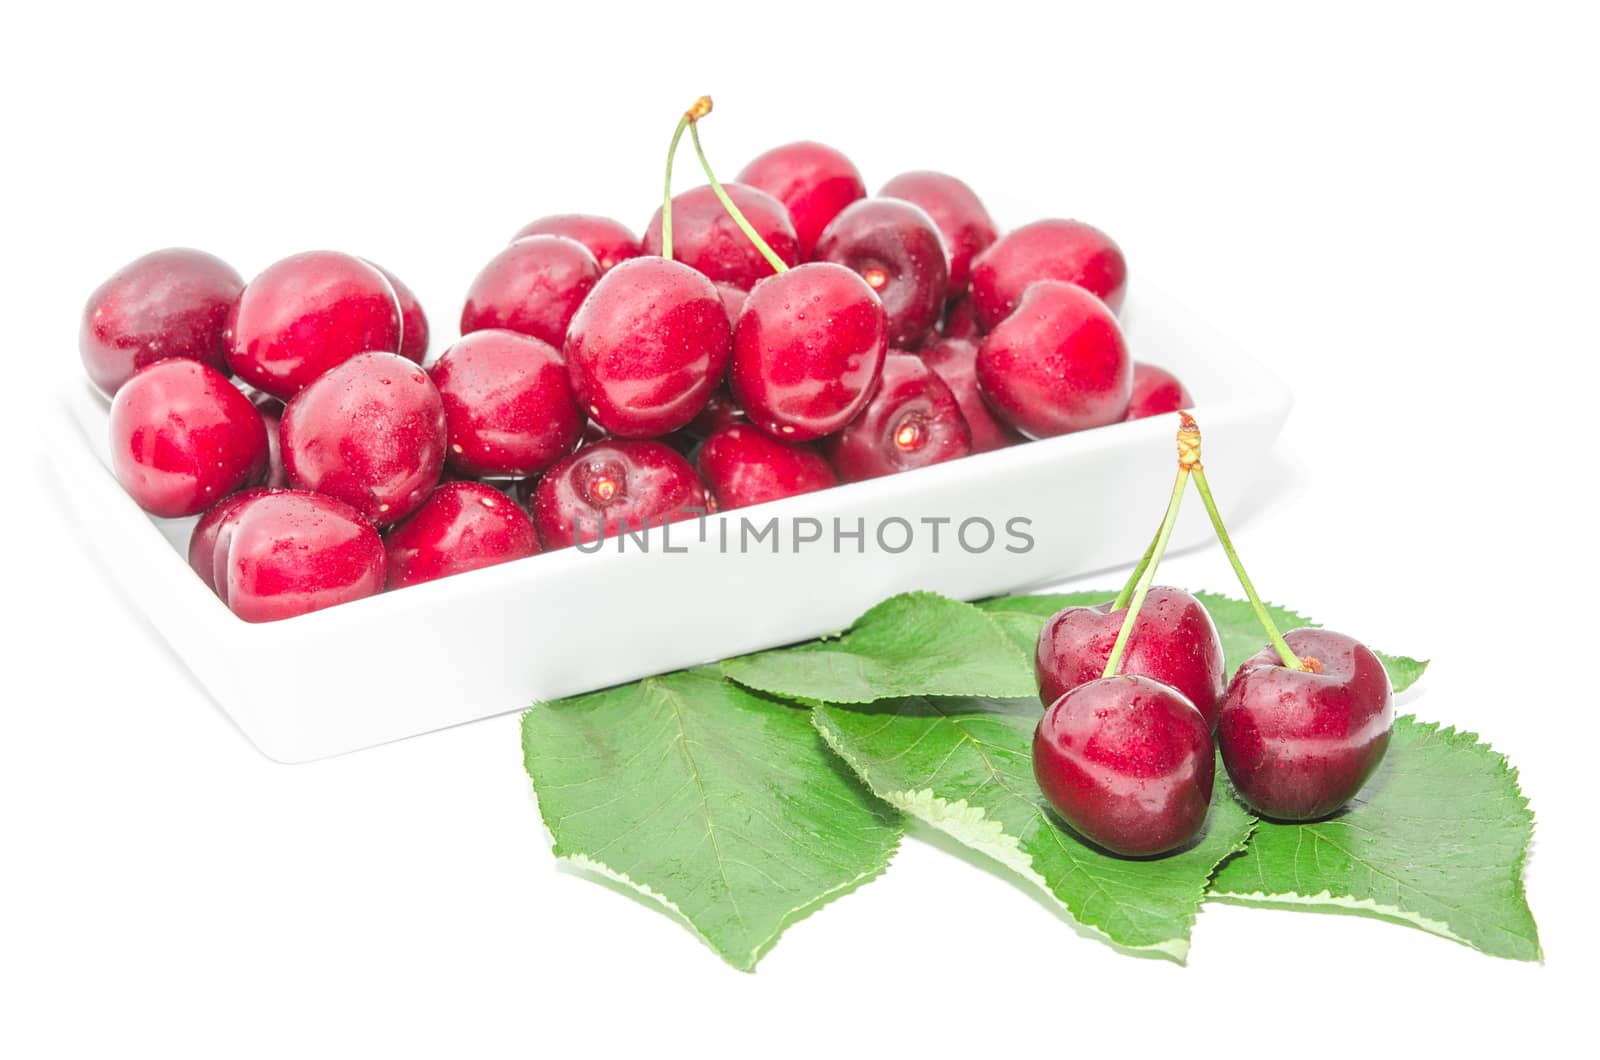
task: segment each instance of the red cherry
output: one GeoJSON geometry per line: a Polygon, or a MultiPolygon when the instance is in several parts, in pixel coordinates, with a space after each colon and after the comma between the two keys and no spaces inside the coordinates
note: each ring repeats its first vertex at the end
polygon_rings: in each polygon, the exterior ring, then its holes
{"type": "MultiPolygon", "coordinates": [[[[749,291],[758,281],[773,275],[773,267],[729,215],[708,184],[672,197],[674,257],[715,281],[749,291]]],[[[750,223],[786,265],[794,265],[801,261],[797,236],[786,208],[769,194],[745,185],[729,182],[722,187],[750,223]]],[[[658,208],[646,231],[642,244],[645,255],[661,254],[662,210],[658,208]]]]}
{"type": "Polygon", "coordinates": [[[1023,440],[1022,436],[1010,427],[996,419],[979,392],[976,379],[977,343],[962,339],[944,339],[918,351],[918,356],[939,375],[954,395],[971,436],[971,452],[978,453],[1003,448],[1023,440]]]}
{"type": "Polygon", "coordinates": [[[810,260],[819,236],[833,218],[850,203],[866,196],[866,189],[856,166],[839,151],[819,143],[802,141],[774,148],[758,156],[742,169],[735,180],[770,194],[788,209],[798,240],[801,260],[810,260]]]}
{"type": "Polygon", "coordinates": [[[1127,281],[1127,265],[1120,249],[1104,232],[1082,222],[1067,220],[1042,220],[1019,228],[1002,237],[973,261],[970,286],[979,322],[990,330],[1014,310],[1028,287],[1039,280],[1056,280],[1078,285],[1099,297],[1115,313],[1122,303],[1127,281]]]}
{"type": "Polygon", "coordinates": [[[982,338],[982,330],[978,322],[971,297],[962,296],[949,304],[938,332],[945,338],[954,339],[971,339],[975,341],[982,338]]]}
{"type": "Polygon", "coordinates": [[[526,477],[540,473],[576,447],[586,422],[571,394],[567,370],[560,353],[535,337],[498,329],[474,331],[449,347],[427,371],[438,391],[445,412],[448,440],[447,463],[455,473],[469,477],[526,477]]]}
{"type": "Polygon", "coordinates": [[[573,319],[564,350],[574,396],[588,415],[611,434],[622,437],[658,437],[683,427],[701,410],[725,371],[731,339],[726,310],[715,286],[705,276],[679,262],[651,256],[629,260],[605,275],[573,319]]]}
{"type": "Polygon", "coordinates": [[[1182,383],[1171,373],[1157,366],[1136,361],[1133,365],[1131,396],[1125,419],[1129,421],[1194,407],[1194,401],[1182,383]]]}
{"type": "Polygon", "coordinates": [[[748,295],[747,291],[724,283],[720,283],[715,285],[725,309],[731,330],[736,324],[748,295]]]}
{"type": "Polygon", "coordinates": [[[489,485],[471,482],[449,482],[438,487],[416,513],[390,531],[385,540],[389,589],[396,589],[537,554],[539,547],[531,519],[515,502],[489,485]]]}
{"type": "Polygon", "coordinates": [[[112,395],[139,369],[167,358],[189,358],[226,373],[225,330],[228,314],[244,285],[239,273],[218,258],[194,249],[172,248],[145,255],[122,267],[90,295],[83,312],[79,341],[81,357],[90,379],[104,392],[112,395]]]}
{"type": "Polygon", "coordinates": [[[1141,857],[1169,852],[1192,840],[1204,825],[1213,789],[1216,761],[1210,731],[1201,715],[1180,692],[1146,677],[1122,675],[1093,680],[1066,693],[1047,708],[1036,730],[1033,743],[1033,763],[1037,781],[1048,802],[1071,827],[1092,842],[1118,855],[1141,857]]]}
{"type": "Polygon", "coordinates": [[[281,420],[285,407],[284,403],[269,395],[259,393],[251,400],[262,420],[267,433],[268,447],[268,470],[263,485],[273,488],[288,488],[288,481],[281,454],[281,420]]]}
{"type": "Polygon", "coordinates": [[[261,481],[268,469],[268,442],[263,421],[249,400],[217,370],[199,362],[182,358],[163,361],[140,370],[118,390],[110,409],[110,434],[113,469],[119,482],[141,508],[157,516],[171,518],[198,514],[238,488],[261,481]]]}
{"type": "Polygon", "coordinates": [[[1125,413],[1131,392],[1131,363],[1119,326],[1104,303],[1078,286],[1062,282],[1042,281],[1029,287],[1014,311],[982,340],[975,363],[979,390],[998,417],[1032,437],[1048,437],[1119,421],[1125,413]]]}
{"type": "Polygon", "coordinates": [[[394,289],[377,268],[357,258],[330,250],[301,253],[273,264],[246,285],[231,316],[227,362],[244,382],[286,401],[319,376],[357,354],[369,351],[397,352],[402,340],[401,312],[394,289]]]}
{"type": "Polygon", "coordinates": [[[286,491],[270,488],[249,488],[230,494],[213,505],[202,514],[192,530],[187,554],[189,564],[210,590],[217,591],[219,574],[226,579],[226,569],[217,571],[217,558],[226,556],[226,546],[218,544],[230,539],[238,514],[250,503],[262,496],[286,491]]]}
{"type": "Polygon", "coordinates": [[[844,481],[853,482],[935,464],[967,455],[971,450],[971,435],[953,393],[935,371],[916,356],[897,352],[886,355],[879,386],[861,413],[840,432],[823,440],[823,452],[844,481]]]}
{"type": "Polygon", "coordinates": [[[534,486],[529,479],[521,488],[529,506],[541,544],[547,551],[615,536],[622,529],[638,532],[650,527],[694,517],[708,508],[704,487],[684,457],[663,442],[609,439],[584,447],[555,465],[534,486]]]}
{"type": "Polygon", "coordinates": [[[887,315],[889,345],[899,348],[913,348],[937,323],[945,303],[948,276],[946,254],[940,234],[927,214],[915,205],[895,199],[863,199],[845,208],[823,232],[814,250],[814,260],[838,263],[860,274],[879,297],[887,315]]]}
{"type": "Polygon", "coordinates": [[[582,214],[564,214],[543,217],[531,222],[518,231],[512,242],[534,235],[562,236],[579,242],[594,256],[603,272],[609,270],[624,260],[639,256],[642,252],[639,240],[628,227],[607,217],[582,214]]]}
{"type": "Polygon", "coordinates": [[[864,407],[881,370],[886,351],[886,315],[877,296],[859,275],[839,265],[812,262],[773,276],[752,289],[736,327],[729,380],[734,399],[746,410],[751,422],[781,440],[805,442],[843,428],[864,407]]]}
{"type": "Polygon", "coordinates": [[[734,423],[723,427],[707,438],[698,455],[698,467],[721,511],[740,508],[836,486],[838,480],[830,464],[809,445],[784,443],[747,424],[734,423]]]}
{"type": "Polygon", "coordinates": [[[747,422],[746,413],[739,407],[725,383],[715,390],[700,413],[684,428],[684,432],[694,438],[705,439],[724,428],[734,424],[747,422]]]}
{"type": "Polygon", "coordinates": [[[570,320],[602,274],[597,260],[583,245],[567,237],[542,235],[525,237],[507,246],[484,266],[470,286],[459,324],[462,334],[490,328],[504,329],[530,335],[560,349],[570,320]]]}
{"type": "Polygon", "coordinates": [[[995,242],[997,229],[989,214],[976,194],[968,185],[953,176],[933,171],[914,171],[899,175],[883,186],[878,195],[908,201],[925,210],[938,228],[949,256],[949,288],[952,298],[967,290],[973,258],[995,242]]]}
{"type": "Polygon", "coordinates": [[[374,262],[370,262],[389,282],[396,296],[402,319],[401,343],[396,353],[420,365],[424,360],[429,346],[430,330],[427,318],[419,300],[412,290],[393,273],[374,262]]]}
{"type": "MultiPolygon", "coordinates": [[[[1215,624],[1200,601],[1184,590],[1154,585],[1145,598],[1124,651],[1119,672],[1150,678],[1176,689],[1196,707],[1210,727],[1215,727],[1226,677],[1222,645],[1215,624]]],[[[1042,701],[1047,706],[1072,689],[1102,676],[1114,643],[1127,614],[1126,607],[1113,611],[1110,603],[1067,608],[1053,615],[1041,630],[1036,649],[1036,668],[1042,701]]]]}
{"type": "Polygon", "coordinates": [[[378,526],[392,525],[418,508],[441,478],[446,448],[445,414],[438,392],[423,369],[393,353],[361,353],[313,382],[288,404],[280,429],[285,469],[292,486],[340,498],[378,526]]]}
{"type": "Polygon", "coordinates": [[[1240,797],[1261,815],[1284,820],[1314,820],[1332,813],[1354,798],[1379,765],[1388,745],[1393,722],[1392,690],[1385,670],[1376,655],[1355,639],[1325,629],[1301,628],[1283,635],[1294,655],[1308,662],[1308,670],[1290,670],[1271,646],[1245,662],[1228,685],[1221,704],[1217,738],[1227,771],[1240,797]]]}

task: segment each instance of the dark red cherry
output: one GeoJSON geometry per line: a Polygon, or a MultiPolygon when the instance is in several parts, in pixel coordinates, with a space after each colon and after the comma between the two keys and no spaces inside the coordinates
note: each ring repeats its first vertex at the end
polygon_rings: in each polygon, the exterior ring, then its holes
{"type": "Polygon", "coordinates": [[[747,418],[724,383],[715,390],[700,413],[684,428],[684,432],[692,437],[703,440],[720,430],[734,424],[747,422],[747,418]]]}
{"type": "Polygon", "coordinates": [[[1056,813],[1085,838],[1111,852],[1129,857],[1145,857],[1169,852],[1189,842],[1201,831],[1209,808],[1215,773],[1215,756],[1209,728],[1196,708],[1175,689],[1145,677],[1120,675],[1081,684],[1048,706],[1035,732],[1032,761],[1039,786],[1056,813]]]}
{"type": "Polygon", "coordinates": [[[252,402],[263,422],[268,438],[268,470],[263,485],[273,488],[288,488],[287,475],[283,465],[280,441],[281,420],[285,407],[284,403],[273,397],[258,392],[252,402]]]}
{"type": "Polygon", "coordinates": [[[113,469],[120,484],[144,510],[161,517],[173,518],[198,514],[236,489],[262,481],[268,469],[268,444],[263,420],[247,397],[217,370],[194,360],[180,358],[159,362],[137,372],[119,389],[111,405],[109,425],[113,469]]]}
{"type": "Polygon", "coordinates": [[[856,271],[879,296],[887,315],[889,345],[901,349],[914,348],[938,321],[945,303],[948,275],[945,248],[933,221],[919,207],[897,199],[862,199],[845,208],[823,232],[815,248],[814,260],[834,262],[856,271]]]}
{"type": "Polygon", "coordinates": [[[752,422],[781,441],[813,440],[843,428],[865,406],[887,355],[886,317],[879,298],[859,275],[842,266],[821,262],[803,265],[769,278],[751,291],[735,329],[729,377],[731,391],[752,422]]]}
{"type": "Polygon", "coordinates": [[[396,296],[402,319],[401,344],[396,352],[419,365],[424,361],[429,347],[430,335],[429,323],[421,304],[414,292],[393,273],[374,262],[370,262],[389,282],[396,296]]]}
{"type": "Polygon", "coordinates": [[[971,339],[975,341],[982,338],[982,330],[978,323],[972,300],[969,296],[962,296],[949,304],[939,330],[940,334],[945,338],[956,339],[971,339]]]}
{"type": "MultiPolygon", "coordinates": [[[[1210,727],[1215,727],[1226,678],[1223,650],[1216,626],[1200,601],[1182,589],[1152,586],[1137,617],[1120,664],[1120,672],[1150,678],[1177,689],[1196,707],[1210,727]]],[[[1112,611],[1110,602],[1101,605],[1070,607],[1056,613],[1045,623],[1037,642],[1035,663],[1042,702],[1048,706],[1069,690],[1101,677],[1127,612],[1125,608],[1112,611]]]]}
{"type": "MultiPolygon", "coordinates": [[[[673,197],[673,256],[713,280],[748,291],[757,282],[774,274],[772,266],[728,214],[709,185],[703,185],[673,197]]],[[[724,190],[775,253],[786,265],[795,265],[801,260],[797,235],[787,211],[779,201],[761,190],[737,183],[723,184],[724,190]]],[[[658,208],[646,231],[642,244],[645,255],[659,255],[662,249],[661,236],[662,211],[658,208]]]]}
{"type": "Polygon", "coordinates": [[[847,426],[821,443],[824,454],[843,480],[853,482],[935,464],[967,455],[971,450],[970,430],[950,389],[933,369],[915,355],[893,352],[886,356],[879,384],[863,411],[847,426]]]}
{"type": "Polygon", "coordinates": [[[422,368],[393,353],[361,353],[314,381],[288,404],[281,425],[281,442],[286,473],[293,487],[325,494],[345,501],[378,526],[392,525],[418,509],[440,479],[446,452],[445,414],[438,391],[422,368]]]}
{"type": "Polygon", "coordinates": [[[716,287],[704,275],[679,262],[649,255],[627,261],[605,274],[573,318],[563,350],[574,394],[581,408],[612,435],[623,437],[657,437],[684,427],[701,410],[724,374],[729,355],[731,337],[725,307],[716,287]]]}
{"type": "Polygon", "coordinates": [[[720,283],[715,285],[724,306],[730,326],[730,331],[736,324],[748,295],[747,291],[724,283],[720,283]]]}
{"type": "Polygon", "coordinates": [[[251,502],[260,497],[283,490],[257,487],[238,491],[223,498],[203,513],[192,530],[187,554],[189,565],[210,589],[217,591],[219,575],[226,578],[226,570],[217,570],[218,557],[226,558],[226,546],[219,548],[219,543],[229,539],[238,514],[251,502]]]}
{"type": "Polygon", "coordinates": [[[1223,696],[1216,736],[1226,769],[1240,797],[1261,815],[1284,820],[1312,820],[1329,815],[1354,798],[1381,762],[1389,742],[1393,721],[1392,691],[1385,669],[1376,655],[1355,639],[1327,630],[1304,627],[1284,634],[1290,649],[1309,666],[1304,670],[1290,670],[1270,646],[1248,660],[1237,671],[1223,696]]]}
{"type": "Polygon", "coordinates": [[[668,445],[656,441],[609,439],[584,447],[555,465],[530,488],[532,479],[522,487],[543,548],[551,550],[616,536],[621,528],[636,532],[665,523],[694,518],[708,508],[705,488],[686,459],[668,445]]]}
{"type": "Polygon", "coordinates": [[[490,327],[528,334],[560,349],[570,320],[602,274],[598,261],[582,244],[563,236],[535,235],[517,240],[498,253],[479,273],[469,289],[459,325],[463,335],[490,327]]]}
{"type": "Polygon", "coordinates": [[[933,171],[912,171],[891,179],[879,192],[880,196],[900,199],[913,203],[926,211],[938,228],[949,256],[949,287],[952,298],[966,290],[970,277],[972,259],[996,241],[997,228],[976,193],[966,184],[953,176],[933,171]]]}
{"type": "MultiPolygon", "coordinates": [[[[239,618],[253,623],[289,618],[379,593],[385,584],[385,555],[382,540],[372,525],[348,505],[332,497],[301,491],[265,490],[252,495],[219,519],[212,544],[215,591],[239,618]]],[[[196,563],[196,542],[191,541],[191,565],[196,563]]]]}
{"type": "Polygon", "coordinates": [[[1137,361],[1133,364],[1131,396],[1125,419],[1129,421],[1190,408],[1194,405],[1193,399],[1180,381],[1171,373],[1157,366],[1137,361]]]}
{"type": "Polygon", "coordinates": [[[1069,220],[1041,220],[1017,229],[1003,236],[973,261],[970,288],[980,324],[990,330],[1014,310],[1028,288],[1037,281],[1054,280],[1074,284],[1096,295],[1115,313],[1121,306],[1126,287],[1127,267],[1120,248],[1104,233],[1085,223],[1069,220]]]}
{"type": "Polygon", "coordinates": [[[855,165],[839,151],[820,143],[801,141],[774,148],[758,156],[742,169],[735,180],[770,194],[784,205],[790,215],[798,240],[801,260],[810,260],[820,234],[842,209],[866,195],[864,183],[855,165]]]}
{"type": "Polygon", "coordinates": [[[122,267],[91,294],[83,311],[79,340],[80,353],[89,378],[106,394],[113,394],[140,368],[174,357],[191,359],[227,373],[225,329],[229,311],[245,284],[235,269],[210,254],[186,248],[171,248],[147,254],[122,267]]]}
{"type": "Polygon", "coordinates": [[[512,242],[531,235],[547,235],[560,236],[575,240],[587,248],[597,261],[602,271],[607,271],[624,260],[639,256],[642,252],[639,240],[628,227],[607,217],[582,214],[563,214],[544,217],[531,222],[518,231],[512,242]]]}
{"type": "Polygon", "coordinates": [[[268,267],[245,287],[230,318],[227,362],[244,382],[286,401],[319,376],[359,353],[371,351],[397,352],[402,342],[401,310],[393,287],[377,268],[350,255],[329,251],[313,251],[288,257],[268,267]]]}
{"type": "Polygon", "coordinates": [[[1117,321],[1105,304],[1080,287],[1063,282],[1043,281],[1030,286],[1015,310],[982,340],[975,363],[979,390],[999,418],[1032,437],[1048,437],[1119,421],[1125,414],[1131,392],[1131,362],[1117,321]]]}
{"type": "Polygon", "coordinates": [[[539,546],[531,519],[515,502],[491,486],[482,483],[458,481],[440,485],[417,512],[386,534],[387,588],[396,589],[537,554],[539,546]]]}
{"type": "Polygon", "coordinates": [[[962,339],[943,339],[921,349],[916,354],[940,376],[955,397],[971,435],[971,453],[981,453],[1005,447],[1024,440],[1020,434],[994,417],[978,390],[976,379],[977,343],[962,339]]]}
{"type": "Polygon", "coordinates": [[[577,446],[586,422],[571,393],[566,366],[559,352],[538,338],[500,329],[475,331],[450,346],[427,371],[438,391],[445,413],[448,439],[447,464],[457,474],[468,477],[526,477],[540,473],[577,446]]]}
{"type": "Polygon", "coordinates": [[[721,428],[706,439],[698,454],[698,467],[720,510],[744,507],[827,488],[837,484],[838,479],[828,462],[807,443],[794,444],[782,442],[747,424],[734,423],[721,428]]]}

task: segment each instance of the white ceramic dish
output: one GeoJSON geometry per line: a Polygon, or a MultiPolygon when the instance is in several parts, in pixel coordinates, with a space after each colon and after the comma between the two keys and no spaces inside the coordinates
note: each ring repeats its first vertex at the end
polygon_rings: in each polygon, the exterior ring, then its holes
{"type": "MultiPolygon", "coordinates": [[[[283,762],[307,761],[522,708],[531,701],[564,696],[836,631],[886,595],[928,589],[966,600],[1033,587],[1136,559],[1158,522],[1174,470],[1173,415],[1026,444],[909,473],[711,517],[696,523],[649,531],[645,553],[631,540],[589,555],[570,548],[265,625],[240,622],[190,571],[184,558],[191,520],[152,520],[125,495],[109,471],[105,402],[84,382],[67,386],[52,446],[71,502],[123,587],[227,713],[265,755],[283,762]],[[955,539],[956,526],[971,518],[987,519],[999,531],[993,549],[969,553],[955,539]],[[752,551],[737,550],[743,518],[759,526],[779,519],[779,553],[765,539],[752,551]],[[820,519],[824,539],[793,552],[794,518],[820,519]],[[1035,543],[1029,551],[1008,552],[1007,522],[1021,518],[1035,543]],[[864,520],[865,541],[833,551],[834,519],[848,532],[864,520]],[[931,520],[945,519],[935,551],[931,520]]],[[[1268,465],[1268,452],[1290,406],[1284,385],[1172,303],[1142,286],[1123,316],[1133,355],[1171,367],[1195,393],[1205,446],[1226,509],[1268,465]]],[[[1209,532],[1199,505],[1191,504],[1176,530],[1174,548],[1198,542],[1209,532]]],[[[982,524],[970,525],[967,544],[982,544],[982,524]]]]}

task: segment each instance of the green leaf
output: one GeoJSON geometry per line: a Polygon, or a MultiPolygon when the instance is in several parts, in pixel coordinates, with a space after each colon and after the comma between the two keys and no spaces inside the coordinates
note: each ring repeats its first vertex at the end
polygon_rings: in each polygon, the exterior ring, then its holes
{"type": "Polygon", "coordinates": [[[1212,897],[1243,904],[1324,908],[1332,912],[1351,911],[1404,922],[1500,957],[1535,961],[1542,956],[1536,926],[1525,899],[1522,874],[1534,822],[1513,767],[1474,735],[1405,717],[1397,720],[1385,761],[1357,799],[1333,818],[1302,825],[1261,820],[1248,850],[1222,867],[1211,888],[1212,897]]]}
{"type": "Polygon", "coordinates": [[[1026,651],[992,617],[976,607],[931,593],[919,592],[893,596],[868,611],[842,637],[732,659],[722,663],[723,674],[748,687],[792,699],[833,703],[863,703],[914,695],[965,695],[1026,696],[1036,694],[1031,645],[1026,651]]]}
{"type": "Polygon", "coordinates": [[[1118,593],[1114,590],[1109,592],[1082,592],[1066,594],[1026,595],[994,598],[978,602],[976,606],[990,615],[1009,637],[1030,659],[1034,659],[1038,637],[1045,621],[1058,611],[1070,606],[1089,606],[1113,601],[1118,593]]]}
{"type": "Polygon", "coordinates": [[[897,816],[874,800],[822,746],[805,710],[752,694],[723,680],[714,667],[704,667],[561,701],[537,704],[522,717],[524,760],[558,856],[624,884],[668,908],[736,969],[750,970],[786,927],[830,899],[881,873],[903,832],[897,816]]]}
{"type": "Polygon", "coordinates": [[[968,698],[938,699],[915,697],[867,708],[827,706],[814,710],[813,719],[826,740],[881,799],[946,833],[1040,888],[1075,922],[1123,950],[1184,960],[1191,928],[1210,875],[1220,861],[1245,847],[1254,820],[1230,797],[1220,778],[1205,832],[1194,844],[1170,856],[1141,860],[1120,858],[1088,845],[1050,812],[1033,776],[1030,739],[1041,713],[1037,698],[1004,700],[968,698]]]}

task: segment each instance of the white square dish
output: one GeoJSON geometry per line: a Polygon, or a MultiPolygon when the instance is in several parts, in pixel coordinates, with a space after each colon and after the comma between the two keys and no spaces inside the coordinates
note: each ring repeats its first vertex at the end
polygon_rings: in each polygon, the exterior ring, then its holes
{"type": "MultiPolygon", "coordinates": [[[[338,606],[280,622],[252,625],[235,618],[188,568],[185,556],[192,521],[148,517],[122,490],[109,470],[106,402],[83,381],[66,387],[50,447],[76,513],[128,594],[256,747],[280,762],[303,762],[523,708],[532,700],[560,697],[837,631],[884,597],[907,590],[931,590],[966,600],[1034,587],[1136,559],[1155,530],[1175,468],[1173,415],[1033,442],[932,467],[648,532],[646,553],[633,538],[589,554],[570,548],[338,606]],[[998,532],[993,548],[969,552],[955,536],[961,522],[985,518],[998,532]],[[778,519],[779,534],[742,553],[737,547],[744,519],[758,529],[778,519]],[[794,548],[795,519],[819,519],[823,539],[794,548]],[[833,527],[853,531],[860,520],[866,534],[835,552],[833,527]],[[1035,545],[1025,551],[1005,527],[1022,518],[1035,545]]],[[[1195,395],[1208,464],[1216,466],[1225,510],[1269,465],[1269,451],[1290,406],[1284,385],[1174,303],[1140,285],[1122,318],[1134,356],[1173,369],[1195,395]]],[[[1198,505],[1190,505],[1177,526],[1173,548],[1199,543],[1210,530],[1198,505]]],[[[982,544],[982,526],[973,523],[966,544],[982,544]]]]}

